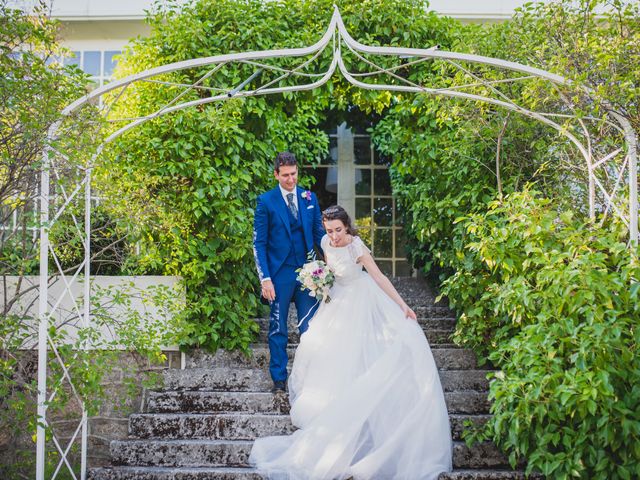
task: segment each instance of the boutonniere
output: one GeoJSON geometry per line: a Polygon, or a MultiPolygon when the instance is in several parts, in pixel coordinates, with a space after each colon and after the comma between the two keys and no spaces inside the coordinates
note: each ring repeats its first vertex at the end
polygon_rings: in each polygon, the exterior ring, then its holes
{"type": "Polygon", "coordinates": [[[307,190],[304,192],[303,192],[301,196],[308,201],[311,201],[311,191],[307,190]]]}

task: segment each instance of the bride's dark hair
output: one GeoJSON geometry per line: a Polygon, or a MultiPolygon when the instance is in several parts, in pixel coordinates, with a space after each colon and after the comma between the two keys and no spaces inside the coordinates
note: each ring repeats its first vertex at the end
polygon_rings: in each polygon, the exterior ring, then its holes
{"type": "Polygon", "coordinates": [[[322,212],[322,219],[323,223],[328,220],[339,220],[345,225],[347,233],[353,236],[357,235],[357,230],[353,225],[351,219],[348,214],[344,208],[338,205],[333,205],[335,206],[331,206],[322,212]]]}

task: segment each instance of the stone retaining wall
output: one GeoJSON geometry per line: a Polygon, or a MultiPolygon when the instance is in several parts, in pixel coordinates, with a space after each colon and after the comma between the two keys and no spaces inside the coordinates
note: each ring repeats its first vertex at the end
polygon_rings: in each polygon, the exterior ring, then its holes
{"type": "Polygon", "coordinates": [[[90,418],[88,433],[88,464],[92,467],[106,465],[110,462],[109,445],[112,440],[127,438],[128,422],[128,414],[142,412],[144,399],[144,389],[142,385],[146,372],[157,373],[169,368],[181,368],[181,353],[174,351],[168,351],[164,353],[168,359],[161,365],[150,365],[148,361],[140,361],[135,359],[135,355],[124,352],[121,356],[122,367],[116,368],[106,384],[109,394],[101,407],[98,415],[90,418]],[[132,376],[136,386],[135,390],[128,392],[127,385],[124,378],[132,363],[136,361],[138,373],[132,376]]]}
{"type": "MultiPolygon", "coordinates": [[[[166,361],[162,364],[151,365],[148,360],[130,352],[119,352],[117,361],[108,377],[104,379],[105,397],[101,404],[97,415],[90,417],[88,424],[88,450],[87,459],[88,467],[99,467],[110,463],[109,445],[112,440],[126,439],[128,431],[128,415],[142,411],[145,392],[143,385],[146,379],[157,377],[159,381],[163,370],[181,368],[181,353],[176,351],[165,351],[166,361]]],[[[19,470],[31,479],[35,471],[35,444],[32,432],[25,425],[22,434],[16,437],[6,432],[0,435],[0,478],[7,479],[15,478],[14,467],[18,461],[25,466],[19,470]]],[[[71,400],[64,411],[56,413],[49,420],[60,443],[65,449],[81,418],[81,408],[76,400],[71,400]]],[[[36,352],[25,352],[21,361],[36,364],[36,352]]],[[[80,465],[77,455],[80,449],[80,437],[79,434],[74,443],[78,451],[72,456],[74,465],[80,465]]],[[[31,407],[35,416],[36,399],[33,397],[31,407]]],[[[51,450],[55,448],[52,442],[48,440],[46,449],[51,450]]],[[[38,374],[33,368],[33,379],[38,374]]]]}

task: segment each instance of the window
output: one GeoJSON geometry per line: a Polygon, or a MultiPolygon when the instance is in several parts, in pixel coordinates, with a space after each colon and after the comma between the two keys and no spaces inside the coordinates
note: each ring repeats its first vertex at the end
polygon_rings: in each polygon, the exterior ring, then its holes
{"type": "Polygon", "coordinates": [[[85,51],[73,51],[72,56],[64,59],[64,65],[77,65],[86,73],[90,75],[93,83],[96,88],[102,86],[110,81],[117,63],[115,57],[122,52],[113,50],[89,50],[85,51]]]}
{"type": "Polygon", "coordinates": [[[405,238],[396,201],[392,193],[389,171],[391,160],[378,152],[372,143],[369,135],[351,132],[345,124],[329,133],[329,155],[320,161],[320,165],[305,168],[304,173],[317,179],[314,188],[322,210],[338,202],[351,214],[360,236],[371,249],[378,265],[385,274],[396,276],[412,276],[412,269],[406,258],[405,245],[405,238]]]}

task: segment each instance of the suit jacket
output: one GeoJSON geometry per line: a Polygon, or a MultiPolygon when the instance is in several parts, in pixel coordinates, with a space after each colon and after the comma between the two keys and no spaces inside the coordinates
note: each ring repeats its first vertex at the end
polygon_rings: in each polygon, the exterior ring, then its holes
{"type": "MultiPolygon", "coordinates": [[[[254,256],[260,280],[271,277],[276,274],[289,254],[291,247],[291,234],[288,207],[281,193],[279,186],[263,194],[258,197],[254,220],[254,234],[253,238],[254,256]]],[[[322,223],[320,208],[316,197],[312,192],[310,201],[302,197],[304,189],[296,187],[299,214],[303,229],[307,253],[314,250],[314,244],[319,250],[322,237],[325,233],[322,223]]]]}

